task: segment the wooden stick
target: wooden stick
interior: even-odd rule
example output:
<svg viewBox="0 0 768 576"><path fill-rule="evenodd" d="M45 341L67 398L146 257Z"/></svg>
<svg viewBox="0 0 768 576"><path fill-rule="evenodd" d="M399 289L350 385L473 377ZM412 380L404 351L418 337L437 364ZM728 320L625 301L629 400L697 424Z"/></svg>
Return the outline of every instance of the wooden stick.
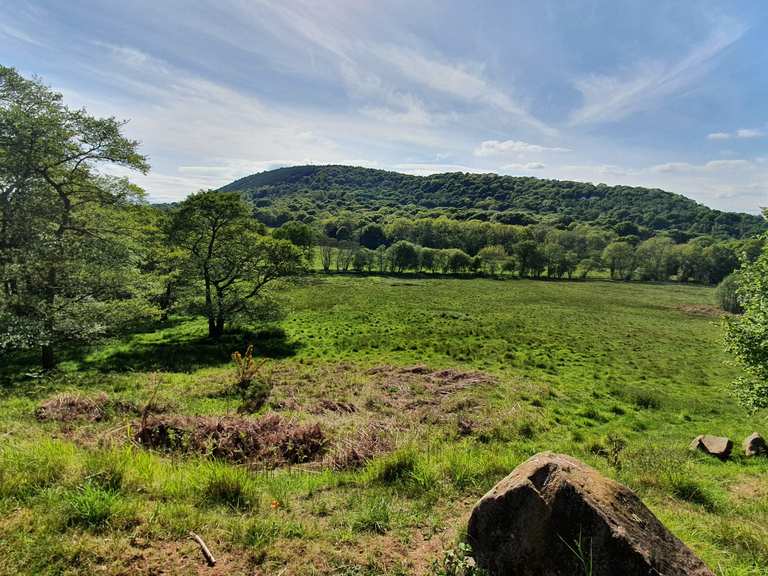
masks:
<svg viewBox="0 0 768 576"><path fill-rule="evenodd" d="M213 567L216 563L216 560L200 536L190 531L189 534L192 539L194 539L199 546L209 566Z"/></svg>

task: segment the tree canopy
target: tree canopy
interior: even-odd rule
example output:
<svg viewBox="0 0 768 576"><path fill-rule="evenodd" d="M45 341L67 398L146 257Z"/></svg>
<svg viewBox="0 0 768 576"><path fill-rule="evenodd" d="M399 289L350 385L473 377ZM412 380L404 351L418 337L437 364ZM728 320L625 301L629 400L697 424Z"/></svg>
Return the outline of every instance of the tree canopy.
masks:
<svg viewBox="0 0 768 576"><path fill-rule="evenodd" d="M41 348L43 367L53 367L55 346L67 340L88 339L136 317L146 300L133 297L140 288L137 267L139 251L132 235L134 208L141 200L142 192L126 180L107 176L98 170L107 164L141 171L148 170L147 159L138 152L138 143L121 135L124 123L112 118L96 118L81 110L73 110L64 105L61 97L37 80L26 80L12 68L0 67L0 278L2 282L0 345Z"/></svg>

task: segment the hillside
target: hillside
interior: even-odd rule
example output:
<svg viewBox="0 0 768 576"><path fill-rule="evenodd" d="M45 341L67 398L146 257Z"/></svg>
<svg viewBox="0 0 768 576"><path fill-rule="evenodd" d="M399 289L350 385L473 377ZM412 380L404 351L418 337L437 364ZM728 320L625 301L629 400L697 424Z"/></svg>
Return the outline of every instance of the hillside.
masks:
<svg viewBox="0 0 768 576"><path fill-rule="evenodd" d="M224 191L243 191L258 206L257 216L268 225L278 225L292 218L309 222L348 209L360 214L377 212L377 218L400 215L410 217L446 215L459 220L480 219L512 224L585 222L609 228L625 221L654 231L675 230L694 235L710 234L720 237L742 238L764 231L767 223L760 216L714 210L681 195L657 189L541 179L490 174L448 173L429 176L415 176L381 170L347 166L331 165L287 167L246 176L220 188Z"/></svg>

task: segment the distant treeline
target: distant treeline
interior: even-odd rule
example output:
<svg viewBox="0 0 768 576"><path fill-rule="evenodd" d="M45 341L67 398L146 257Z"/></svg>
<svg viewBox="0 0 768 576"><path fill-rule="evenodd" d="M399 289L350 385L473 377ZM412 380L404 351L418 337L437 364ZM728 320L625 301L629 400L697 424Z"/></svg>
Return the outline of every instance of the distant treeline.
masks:
<svg viewBox="0 0 768 576"><path fill-rule="evenodd" d="M275 237L289 240L301 248L310 256L319 251L319 264L325 271L392 272L412 271L447 274L483 273L492 275L513 274L524 277L583 278L594 272L607 271L613 279L630 280L695 282L717 284L737 268L741 257L751 261L759 254L762 244L758 239L718 240L710 236L700 236L684 241L667 234L645 237L636 225L624 223L612 230L581 224L558 228L539 224L525 226L476 221L459 221L442 217L413 219L396 218L385 224L355 222L347 218L330 218L315 226L296 221L289 221L273 231Z"/></svg>
<svg viewBox="0 0 768 576"><path fill-rule="evenodd" d="M485 174L451 173L420 177L379 170L346 166L295 166L252 175L233 182L221 190L243 192L256 206L255 217L268 226L277 227L291 220L314 224L349 213L372 222L384 223L398 217L413 219L445 216L453 220L491 222L505 224L528 225L540 223L560 228L582 223L610 230L629 222L636 227L642 239L664 232L679 243L705 234L719 239L752 237L766 230L766 221L762 216L713 210L681 195L655 189Z"/></svg>

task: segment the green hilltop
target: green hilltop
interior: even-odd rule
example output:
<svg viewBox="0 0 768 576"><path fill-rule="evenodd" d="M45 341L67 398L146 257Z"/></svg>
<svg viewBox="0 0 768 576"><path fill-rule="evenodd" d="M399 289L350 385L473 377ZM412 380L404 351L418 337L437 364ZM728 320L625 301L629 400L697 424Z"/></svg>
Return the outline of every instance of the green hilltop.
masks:
<svg viewBox="0 0 768 576"><path fill-rule="evenodd" d="M460 220L481 220L512 224L534 224L567 225L574 222L609 228L626 221L655 233L677 231L691 235L712 235L717 237L744 238L767 230L766 221L759 215L719 211L700 204L684 196L657 189L511 176L454 172L424 176L414 176L390 171L341 165L307 165L281 168L247 176L222 187L222 191L243 191L257 206L256 216L268 225L277 226L289 220L309 222L347 210L379 220L399 216L411 218L445 216Z"/></svg>

